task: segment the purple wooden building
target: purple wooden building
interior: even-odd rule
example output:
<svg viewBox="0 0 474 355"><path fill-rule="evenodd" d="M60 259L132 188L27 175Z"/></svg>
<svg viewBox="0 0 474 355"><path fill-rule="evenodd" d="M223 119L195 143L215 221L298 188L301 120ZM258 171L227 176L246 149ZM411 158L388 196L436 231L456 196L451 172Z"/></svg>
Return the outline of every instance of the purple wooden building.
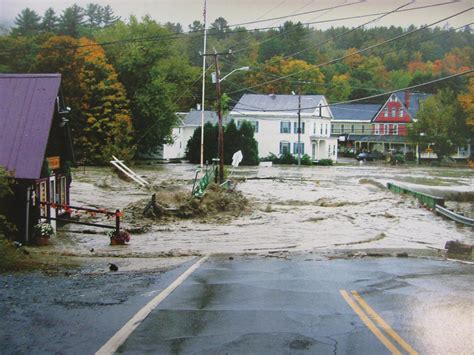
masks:
<svg viewBox="0 0 474 355"><path fill-rule="evenodd" d="M32 229L34 225L51 217L67 213L67 205L69 204L70 168L74 161L74 156L68 121L69 108L65 106L60 90L61 74L0 74L0 165L10 172L15 181L14 194L10 201L1 201L8 204L7 218L17 226L18 234L15 239L26 242L32 242ZM51 219L51 224L55 227L55 222Z"/></svg>

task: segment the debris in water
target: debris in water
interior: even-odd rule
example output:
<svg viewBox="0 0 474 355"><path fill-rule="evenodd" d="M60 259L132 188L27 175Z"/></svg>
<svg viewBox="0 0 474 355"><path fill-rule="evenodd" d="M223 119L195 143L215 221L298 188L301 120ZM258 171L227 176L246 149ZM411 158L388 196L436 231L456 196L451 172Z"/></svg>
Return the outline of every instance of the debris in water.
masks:
<svg viewBox="0 0 474 355"><path fill-rule="evenodd" d="M110 263L109 264L109 270L114 272L118 271L118 266L116 264Z"/></svg>

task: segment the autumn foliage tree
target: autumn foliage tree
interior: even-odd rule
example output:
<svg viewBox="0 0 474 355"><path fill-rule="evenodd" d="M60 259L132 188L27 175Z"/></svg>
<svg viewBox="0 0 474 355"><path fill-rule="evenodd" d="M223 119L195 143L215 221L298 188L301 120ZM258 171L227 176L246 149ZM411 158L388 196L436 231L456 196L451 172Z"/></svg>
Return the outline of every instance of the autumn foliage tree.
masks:
<svg viewBox="0 0 474 355"><path fill-rule="evenodd" d="M258 87L258 90L268 93L277 93L282 94L300 90L302 94L312 94L316 93L321 94L325 93L324 81L325 77L319 68L302 60L288 59L278 56L266 61L258 71L253 71L248 77L246 84L251 87ZM275 80L283 76L287 77L286 80Z"/></svg>
<svg viewBox="0 0 474 355"><path fill-rule="evenodd" d="M118 80L116 72L112 65L108 63L102 47L88 39L82 37L79 41L78 55L81 59L82 65L79 76L79 81L82 93L81 108L83 128L83 135L76 138L81 150L82 156L92 163L103 163L108 161L113 154L125 160L132 160L135 150L132 143L133 131L131 117L124 87Z"/></svg>

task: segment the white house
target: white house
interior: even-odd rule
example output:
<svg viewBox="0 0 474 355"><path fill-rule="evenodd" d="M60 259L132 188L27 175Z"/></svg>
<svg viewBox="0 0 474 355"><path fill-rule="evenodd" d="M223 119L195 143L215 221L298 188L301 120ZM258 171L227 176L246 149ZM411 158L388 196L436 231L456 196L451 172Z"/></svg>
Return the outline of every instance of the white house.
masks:
<svg viewBox="0 0 474 355"><path fill-rule="evenodd" d="M301 98L297 95L270 95L244 94L227 118L234 119L238 127L243 120L249 121L255 128L255 138L258 143L259 157L265 157L272 153L276 155L289 154L298 154L298 112L300 110L301 131L300 138L302 154L308 154L312 160L329 159L336 161L338 149L336 137L331 138L331 121L333 117L324 95L301 95ZM301 104L299 109L299 99L301 99Z"/></svg>
<svg viewBox="0 0 474 355"><path fill-rule="evenodd" d="M180 119L180 125L172 130L172 135L173 143L163 145L163 153L162 158L166 160L182 159L185 157L185 153L188 140L191 138L195 130L201 126L201 110L192 110L188 113L176 113ZM219 121L216 113L212 111L204 111L204 123L209 122L214 125Z"/></svg>

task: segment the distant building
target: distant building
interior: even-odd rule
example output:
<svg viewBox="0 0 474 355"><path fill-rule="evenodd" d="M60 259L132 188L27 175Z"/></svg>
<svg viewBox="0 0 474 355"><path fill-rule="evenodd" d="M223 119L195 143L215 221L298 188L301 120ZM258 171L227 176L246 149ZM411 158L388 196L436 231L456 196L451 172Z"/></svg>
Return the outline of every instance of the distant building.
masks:
<svg viewBox="0 0 474 355"><path fill-rule="evenodd" d="M362 150L386 152L393 151L397 151L406 152L411 151L415 148L406 141L407 130L407 126L415 121L421 103L429 97L429 94L408 92L399 92L391 94L387 101L383 105L365 104L344 104L331 106L334 116L334 127L333 134L338 136L340 141L345 141L345 145L358 151Z"/></svg>
<svg viewBox="0 0 474 355"><path fill-rule="evenodd" d="M71 182L70 167L74 162L74 156L67 117L68 112L60 93L61 74L0 74L0 165L10 172L15 180L14 195L9 201L2 201L10 206L7 217L18 227L19 239L27 242L32 240L32 227L47 217L54 217L67 212L62 206L69 204L69 187ZM55 205L40 205L41 202L55 203ZM51 221L51 225L55 226L55 221Z"/></svg>
<svg viewBox="0 0 474 355"><path fill-rule="evenodd" d="M187 143L197 128L201 127L201 110L192 110L187 113L177 113L180 120L178 126L172 130L172 137L173 143L163 145L162 159L167 160L177 160L184 159L186 150ZM210 123L214 125L218 123L218 117L215 111L204 111L204 123Z"/></svg>
<svg viewBox="0 0 474 355"><path fill-rule="evenodd" d="M331 122L333 118L331 111L324 96L320 95L301 95L301 110L300 117L301 121L300 144L298 146L298 95L266 95L244 94L229 115L229 119L234 119L238 127L243 120L249 121L253 125L255 132L254 138L258 141L259 157L266 157L271 153L279 156L285 154L298 155L299 151L310 156L312 160L328 159L337 160L337 138L331 137Z"/></svg>

